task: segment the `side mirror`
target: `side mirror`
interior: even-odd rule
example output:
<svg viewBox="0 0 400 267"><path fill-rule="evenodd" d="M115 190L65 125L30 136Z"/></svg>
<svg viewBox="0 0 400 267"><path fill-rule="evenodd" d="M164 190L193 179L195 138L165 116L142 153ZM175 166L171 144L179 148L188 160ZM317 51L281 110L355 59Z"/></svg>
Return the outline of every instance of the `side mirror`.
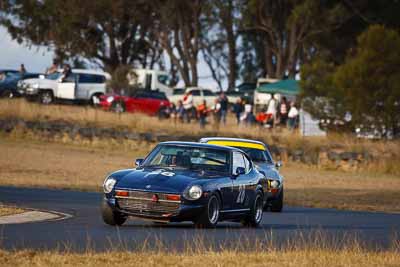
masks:
<svg viewBox="0 0 400 267"><path fill-rule="evenodd" d="M279 161L275 163L275 167L279 169L279 168L283 166L282 162L280 161Z"/></svg>
<svg viewBox="0 0 400 267"><path fill-rule="evenodd" d="M246 173L245 168L243 167L237 167L235 172L233 173L233 177L237 177Z"/></svg>
<svg viewBox="0 0 400 267"><path fill-rule="evenodd" d="M143 163L144 159L136 159L135 161L135 165L138 166L139 166Z"/></svg>

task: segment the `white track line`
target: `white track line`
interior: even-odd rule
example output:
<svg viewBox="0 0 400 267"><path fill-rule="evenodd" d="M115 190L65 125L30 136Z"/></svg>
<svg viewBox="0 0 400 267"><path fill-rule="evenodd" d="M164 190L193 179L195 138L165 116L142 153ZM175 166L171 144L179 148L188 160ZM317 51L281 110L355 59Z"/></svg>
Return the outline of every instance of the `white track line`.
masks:
<svg viewBox="0 0 400 267"><path fill-rule="evenodd" d="M4 216L0 216L0 225L3 224L17 224L34 222L49 221L55 221L60 220L67 219L72 217L72 215L67 214L58 212L50 211L50 212L35 210L30 210L25 212L17 214L10 215Z"/></svg>

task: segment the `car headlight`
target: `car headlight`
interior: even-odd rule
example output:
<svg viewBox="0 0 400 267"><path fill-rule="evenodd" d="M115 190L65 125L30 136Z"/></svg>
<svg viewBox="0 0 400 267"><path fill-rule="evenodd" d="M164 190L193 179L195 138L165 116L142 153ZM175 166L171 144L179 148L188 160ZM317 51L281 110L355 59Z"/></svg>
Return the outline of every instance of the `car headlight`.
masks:
<svg viewBox="0 0 400 267"><path fill-rule="evenodd" d="M36 83L32 85L32 88L37 89L39 88L39 84L37 83Z"/></svg>
<svg viewBox="0 0 400 267"><path fill-rule="evenodd" d="M275 189L279 187L280 183L280 182L276 180L272 180L270 184L271 184L271 187Z"/></svg>
<svg viewBox="0 0 400 267"><path fill-rule="evenodd" d="M184 197L189 200L196 200L200 198L203 192L201 186L195 185L193 185L185 190Z"/></svg>
<svg viewBox="0 0 400 267"><path fill-rule="evenodd" d="M103 189L105 193L109 193L113 190L114 186L116 183L117 182L116 179L112 178L108 178L104 181L103 185Z"/></svg>
<svg viewBox="0 0 400 267"><path fill-rule="evenodd" d="M109 103L113 102L114 98L113 96L108 96L110 97L107 97L106 101Z"/></svg>

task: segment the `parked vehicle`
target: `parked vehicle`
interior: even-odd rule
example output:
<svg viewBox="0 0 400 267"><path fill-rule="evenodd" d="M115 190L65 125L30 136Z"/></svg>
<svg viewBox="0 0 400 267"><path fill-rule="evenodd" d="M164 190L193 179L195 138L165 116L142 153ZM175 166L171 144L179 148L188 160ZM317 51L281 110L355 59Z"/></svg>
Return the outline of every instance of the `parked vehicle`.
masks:
<svg viewBox="0 0 400 267"><path fill-rule="evenodd" d="M101 208L103 220L108 225L122 225L129 216L145 218L160 222L171 222L192 221L199 227L215 227L219 221L228 220L242 223L243 225L255 227L259 225L262 219L265 198L266 178L256 169L248 156L241 150L232 147L186 142L165 142L157 145L144 160L140 159L136 160L137 168L117 171L110 174L103 182L104 196Z"/></svg>
<svg viewBox="0 0 400 267"><path fill-rule="evenodd" d="M214 137L210 138L203 138L198 142L204 143L234 147L243 150L251 159L254 163L256 168L265 175L268 180L269 186L265 193L267 196L267 201L264 209L270 208L274 212L281 212L283 207L283 198L284 194L283 183L283 178L279 172L280 162L274 163L270 152L264 143L255 140L221 137Z"/></svg>
<svg viewBox="0 0 400 267"><path fill-rule="evenodd" d="M175 94L169 97L170 102L177 104L178 101L181 100L183 101L184 95L186 93L191 92L193 97L193 102L195 106L202 104L204 100L208 103L206 105L210 107L214 105L216 97L217 99L217 94L209 89L205 89L200 87L188 87L184 92L183 94L179 88L175 93Z"/></svg>
<svg viewBox="0 0 400 267"><path fill-rule="evenodd" d="M110 95L104 95L100 96L100 106L105 110L109 110L117 112L139 112L144 113L150 115L154 115L165 116L168 108L170 107L170 103L165 95L165 93L156 91L148 90L137 90L128 95L116 95L118 94Z"/></svg>
<svg viewBox="0 0 400 267"><path fill-rule="evenodd" d="M128 74L128 80L130 85L148 90L152 90L156 91L163 92L168 96L172 95L173 89L168 85L170 80L169 74L165 71L146 69L132 69Z"/></svg>
<svg viewBox="0 0 400 267"><path fill-rule="evenodd" d="M247 101L247 102L251 103L253 102L254 92L256 88L256 83L255 83L246 82L239 85L235 88L226 92L226 94L228 98L229 103L236 103L238 98L240 98Z"/></svg>
<svg viewBox="0 0 400 267"><path fill-rule="evenodd" d="M77 69L72 69L71 73L67 77L63 77L62 71L61 71L41 77L37 79L29 79L24 81L23 86L19 89L30 99L36 99L43 104L49 104L58 99L62 99L83 102L89 102L92 104L99 104L99 97L106 92L106 82L111 76L107 73L100 71Z"/></svg>
<svg viewBox="0 0 400 267"><path fill-rule="evenodd" d="M0 96L3 97L12 98L21 95L18 89L18 84L25 79L35 78L39 77L40 73L27 73L21 74L20 72L8 71L6 72L0 72L1 76L0 83Z"/></svg>

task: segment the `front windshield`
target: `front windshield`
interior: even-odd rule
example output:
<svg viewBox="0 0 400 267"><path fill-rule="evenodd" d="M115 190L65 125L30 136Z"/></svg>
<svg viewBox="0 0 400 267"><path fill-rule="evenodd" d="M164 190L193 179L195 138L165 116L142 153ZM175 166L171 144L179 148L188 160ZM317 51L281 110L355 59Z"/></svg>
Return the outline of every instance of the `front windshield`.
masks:
<svg viewBox="0 0 400 267"><path fill-rule="evenodd" d="M51 74L46 75L46 79L52 80L56 80L60 77L61 73L60 72L56 72Z"/></svg>
<svg viewBox="0 0 400 267"><path fill-rule="evenodd" d="M245 152L251 159L254 162L265 162L272 163L272 159L270 156L266 151L258 149L242 147L236 147L238 148Z"/></svg>
<svg viewBox="0 0 400 267"><path fill-rule="evenodd" d="M142 165L144 167L162 167L186 169L216 172L229 173L230 169L230 155L228 151L218 149L198 147L178 145L159 145L151 152Z"/></svg>

